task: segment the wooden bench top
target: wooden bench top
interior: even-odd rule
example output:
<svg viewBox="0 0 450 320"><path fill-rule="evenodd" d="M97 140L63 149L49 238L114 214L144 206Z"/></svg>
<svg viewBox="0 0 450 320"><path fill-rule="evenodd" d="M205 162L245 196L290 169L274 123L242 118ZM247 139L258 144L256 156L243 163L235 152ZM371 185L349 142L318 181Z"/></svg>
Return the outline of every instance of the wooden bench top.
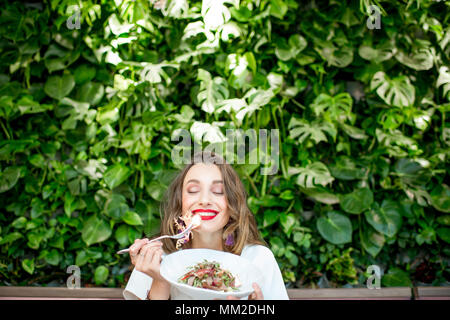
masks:
<svg viewBox="0 0 450 320"><path fill-rule="evenodd" d="M375 300L394 299L406 300L415 299L446 299L450 300L450 287L417 287L413 288L403 287L396 287L392 288L369 289L365 288L338 288L316 289L287 289L290 300L366 300L377 299ZM63 287L28 287L6 286L0 286L0 300L6 299L10 300L15 299L48 299L65 300L69 299L96 300L123 300L123 288L88 288L70 289Z"/></svg>
<svg viewBox="0 0 450 320"><path fill-rule="evenodd" d="M382 288L378 289L356 288L337 288L315 289L288 289L288 295L291 300L318 299L353 299L403 299L410 300L412 297L412 292L411 288L405 287L397 287L395 288Z"/></svg>
<svg viewBox="0 0 450 320"><path fill-rule="evenodd" d="M442 300L450 300L450 287L415 287L414 290L415 295L416 299L421 300L437 299Z"/></svg>
<svg viewBox="0 0 450 320"><path fill-rule="evenodd" d="M11 297L50 298L80 299L124 299L122 293L124 289L122 288L88 288L70 289L63 287L22 287L12 286L10 287L4 286L0 288L0 299L7 297Z"/></svg>

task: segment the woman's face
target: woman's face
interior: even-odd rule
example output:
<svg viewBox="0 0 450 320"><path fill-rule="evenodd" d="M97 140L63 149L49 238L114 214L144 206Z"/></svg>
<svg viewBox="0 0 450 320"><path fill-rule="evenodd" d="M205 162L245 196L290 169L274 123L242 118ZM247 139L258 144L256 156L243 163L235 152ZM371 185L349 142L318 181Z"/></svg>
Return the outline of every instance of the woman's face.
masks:
<svg viewBox="0 0 450 320"><path fill-rule="evenodd" d="M182 201L182 212L185 214L190 211L194 213L199 209L211 210L213 212L198 212L195 214L200 214L202 218L201 224L192 232L212 233L223 229L229 219L229 214L227 208L227 204L224 186L221 171L216 165L212 164L199 163L192 166L188 171L183 182Z"/></svg>

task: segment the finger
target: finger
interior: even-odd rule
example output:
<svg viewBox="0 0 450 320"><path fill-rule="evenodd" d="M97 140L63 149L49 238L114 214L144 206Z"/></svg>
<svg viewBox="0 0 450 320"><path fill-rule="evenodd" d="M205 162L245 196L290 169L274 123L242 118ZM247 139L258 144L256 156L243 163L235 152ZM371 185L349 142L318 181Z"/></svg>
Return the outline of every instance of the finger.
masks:
<svg viewBox="0 0 450 320"><path fill-rule="evenodd" d="M148 261L149 257L148 248L147 248L144 246L140 251L137 257L136 266L137 270L142 271L140 272L145 272L145 270L147 270L149 263ZM150 258L151 260L151 255Z"/></svg>
<svg viewBox="0 0 450 320"><path fill-rule="evenodd" d="M147 246L147 252L145 258L146 264L147 262L149 266L154 269L155 268L159 265L161 256L158 257L158 252L161 251L162 251L160 246L149 246L151 245Z"/></svg>
<svg viewBox="0 0 450 320"><path fill-rule="evenodd" d="M142 260L145 256L147 252L148 246L149 245L142 245L137 252L137 256L135 257L139 260Z"/></svg>
<svg viewBox="0 0 450 320"><path fill-rule="evenodd" d="M130 247L129 255L132 263L134 265L136 264L138 256L140 249L137 244L136 246L132 247Z"/></svg>
<svg viewBox="0 0 450 320"><path fill-rule="evenodd" d="M140 271L149 269L149 267L153 269L157 268L157 264L153 265L152 266L152 261L155 253L157 250L161 250L162 244L162 243L158 241L159 242L154 242L146 244L141 248L137 256L137 260L135 265Z"/></svg>
<svg viewBox="0 0 450 320"><path fill-rule="evenodd" d="M149 240L147 239L136 239L134 243L130 248L130 250L129 252L131 257L136 257L136 256L142 247L146 244L147 244Z"/></svg>
<svg viewBox="0 0 450 320"><path fill-rule="evenodd" d="M148 246L157 247L161 247L163 245L162 241L158 240L156 241L154 241L147 244Z"/></svg>
<svg viewBox="0 0 450 320"><path fill-rule="evenodd" d="M156 242L147 243L149 244L144 244L144 246L142 246L141 250L143 250L145 248L149 249L153 248L158 249L162 247L162 242L158 241L154 241Z"/></svg>
<svg viewBox="0 0 450 320"><path fill-rule="evenodd" d="M142 271L143 269L142 270L144 258L144 252L140 252L135 259L135 267L138 271Z"/></svg>
<svg viewBox="0 0 450 320"><path fill-rule="evenodd" d="M158 241L154 242L153 242L145 245L142 250L145 248L147 251L150 250L154 251L161 250L162 246L162 242Z"/></svg>
<svg viewBox="0 0 450 320"><path fill-rule="evenodd" d="M151 265L155 267L159 266L161 261L162 253L162 249L158 248L153 255L151 262Z"/></svg>
<svg viewBox="0 0 450 320"><path fill-rule="evenodd" d="M151 260L153 256L153 253L155 246L151 244L144 245L139 254L141 254L140 255L146 263L149 263Z"/></svg>
<svg viewBox="0 0 450 320"><path fill-rule="evenodd" d="M264 298L262 291L257 283L253 283L253 285L252 285L255 291L254 293L255 295L255 299L258 300L263 300Z"/></svg>
<svg viewBox="0 0 450 320"><path fill-rule="evenodd" d="M136 239L133 245L131 246L130 247L129 254L133 265L136 265L137 261L137 257L143 242L141 239Z"/></svg>
<svg viewBox="0 0 450 320"><path fill-rule="evenodd" d="M239 300L237 297L231 296L227 296L227 300Z"/></svg>
<svg viewBox="0 0 450 320"><path fill-rule="evenodd" d="M141 239L135 239L134 243L142 242L145 241L143 242L147 242L150 240L147 238L143 238Z"/></svg>

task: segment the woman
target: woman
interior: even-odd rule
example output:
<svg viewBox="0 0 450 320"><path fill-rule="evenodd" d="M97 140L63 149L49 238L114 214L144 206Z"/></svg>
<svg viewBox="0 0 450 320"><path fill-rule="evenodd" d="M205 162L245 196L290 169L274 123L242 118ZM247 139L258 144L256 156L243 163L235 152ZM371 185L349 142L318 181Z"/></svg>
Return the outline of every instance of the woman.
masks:
<svg viewBox="0 0 450 320"><path fill-rule="evenodd" d="M192 230L192 235L189 241L183 244L181 248L204 248L224 251L239 255L249 260L259 269L264 276L263 283L253 283L254 293L247 299L289 299L286 290L279 267L271 251L266 247L258 232L256 222L252 213L247 206L246 191L236 171L220 157L212 153L203 152L194 156L193 161L184 168L170 185L166 194L166 199L163 203L163 220L161 226L161 234L177 234L178 230L175 222L189 212L198 212L202 217L201 225ZM135 267L123 293L125 299L174 299L185 298L160 275L160 264L163 255L176 251L176 240L166 239L148 244L149 239L137 239L130 249L130 255L132 263ZM210 212L199 212L198 209L209 209ZM234 299L230 295L227 299Z"/></svg>

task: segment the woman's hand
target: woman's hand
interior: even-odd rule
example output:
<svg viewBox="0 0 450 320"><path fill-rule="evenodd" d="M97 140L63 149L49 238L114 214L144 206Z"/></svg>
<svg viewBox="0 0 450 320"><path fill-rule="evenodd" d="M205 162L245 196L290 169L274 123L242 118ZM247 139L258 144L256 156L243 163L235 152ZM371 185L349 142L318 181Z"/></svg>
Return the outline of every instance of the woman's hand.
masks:
<svg viewBox="0 0 450 320"><path fill-rule="evenodd" d="M162 242L158 241L150 243L148 239L137 239L131 247L129 252L132 264L135 266L135 269L148 275L153 279L151 289L148 293L147 299L155 300L159 299L163 299L167 300L170 296L170 285L160 274L160 264L163 251L162 250Z"/></svg>
<svg viewBox="0 0 450 320"><path fill-rule="evenodd" d="M148 244L144 244L138 253L135 266L136 270L137 270L146 274L153 278L155 280L160 281L164 281L160 274L160 268L161 258L163 253L162 246L162 242L156 241Z"/></svg>
<svg viewBox="0 0 450 320"><path fill-rule="evenodd" d="M149 241L149 239L145 238L143 239L136 239L133 245L130 246L129 254L130 256L131 262L135 267L136 265L136 264L139 252L145 244L146 245Z"/></svg>
<svg viewBox="0 0 450 320"><path fill-rule="evenodd" d="M248 300L264 300L263 294L258 284L257 283L253 283L254 293L248 296ZM239 300L239 298L231 296L229 296L228 295L227 300Z"/></svg>

